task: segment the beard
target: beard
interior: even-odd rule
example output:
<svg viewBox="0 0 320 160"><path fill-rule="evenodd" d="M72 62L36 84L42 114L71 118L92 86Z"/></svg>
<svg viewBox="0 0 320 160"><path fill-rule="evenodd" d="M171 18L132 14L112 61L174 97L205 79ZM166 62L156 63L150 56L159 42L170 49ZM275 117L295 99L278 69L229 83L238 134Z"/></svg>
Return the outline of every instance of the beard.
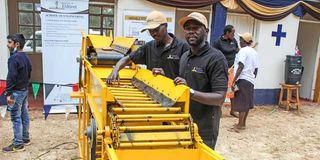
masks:
<svg viewBox="0 0 320 160"><path fill-rule="evenodd" d="M187 41L190 46L197 46L204 42L205 38L205 36L201 35L203 36L198 36L190 38L187 38Z"/></svg>

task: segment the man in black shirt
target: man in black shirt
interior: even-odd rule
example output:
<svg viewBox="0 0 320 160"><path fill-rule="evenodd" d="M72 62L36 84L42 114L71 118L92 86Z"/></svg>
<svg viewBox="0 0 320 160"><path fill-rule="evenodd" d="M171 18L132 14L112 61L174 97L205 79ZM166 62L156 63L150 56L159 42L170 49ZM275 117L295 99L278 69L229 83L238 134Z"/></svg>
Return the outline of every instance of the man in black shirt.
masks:
<svg viewBox="0 0 320 160"><path fill-rule="evenodd" d="M218 50L211 47L206 41L208 33L208 22L204 15L194 12L183 18L182 18L179 23L184 28L186 40L191 47L191 49L182 55L180 62L179 77L174 79L174 83L188 85L190 88L190 95L191 99L190 104L190 112L195 123L198 125L199 133L205 144L214 149L219 131L219 126L221 114L221 105L223 104L225 97L227 88L228 76L227 62L223 54Z"/></svg>
<svg viewBox="0 0 320 160"><path fill-rule="evenodd" d="M148 30L150 34L154 40L151 41L140 47L137 51L133 52L127 56L123 57L116 65L111 73L107 79L107 83L111 83L115 80L119 79L118 72L127 65L131 61L137 64L145 64L149 70L152 70L154 74L161 74L173 79L178 76L179 72L179 62L181 55L189 49L188 43L178 39L172 34L167 32L167 19L162 13L157 11L153 11L148 15L147 20L147 24L141 32Z"/></svg>
<svg viewBox="0 0 320 160"><path fill-rule="evenodd" d="M228 62L229 71L229 81L228 86L230 89L231 91L231 87L234 75L233 68L232 68L234 64L236 53L240 52L239 51L239 47L237 42L235 38L234 39L235 29L232 25L226 25L224 29L224 34L218 39L213 43L213 47L221 51L225 56ZM230 115L235 116L233 117L238 117L238 115L234 112L233 107L233 101L234 93L232 92L228 92L226 96L228 98L230 98L231 108Z"/></svg>
<svg viewBox="0 0 320 160"><path fill-rule="evenodd" d="M22 151L25 149L24 146L30 144L29 133L29 124L28 101L28 86L32 68L31 63L29 59L26 54L22 51L25 43L25 39L23 35L18 33L7 36L8 42L7 46L10 51L10 57L8 63L7 86L5 91L5 95L7 99L8 109L10 111L11 119L13 126L14 136L14 140L13 144L3 148L3 152L9 152Z"/></svg>

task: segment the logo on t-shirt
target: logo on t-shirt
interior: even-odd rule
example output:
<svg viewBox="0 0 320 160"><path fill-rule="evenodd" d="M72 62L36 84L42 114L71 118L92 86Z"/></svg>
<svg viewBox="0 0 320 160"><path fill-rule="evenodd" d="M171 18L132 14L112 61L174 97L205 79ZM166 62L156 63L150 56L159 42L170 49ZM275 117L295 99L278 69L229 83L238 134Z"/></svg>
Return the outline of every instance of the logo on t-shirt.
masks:
<svg viewBox="0 0 320 160"><path fill-rule="evenodd" d="M181 58L177 55L170 54L167 58L167 59L178 60Z"/></svg>
<svg viewBox="0 0 320 160"><path fill-rule="evenodd" d="M200 67L194 67L192 70L192 72L200 73L204 73L204 69Z"/></svg>

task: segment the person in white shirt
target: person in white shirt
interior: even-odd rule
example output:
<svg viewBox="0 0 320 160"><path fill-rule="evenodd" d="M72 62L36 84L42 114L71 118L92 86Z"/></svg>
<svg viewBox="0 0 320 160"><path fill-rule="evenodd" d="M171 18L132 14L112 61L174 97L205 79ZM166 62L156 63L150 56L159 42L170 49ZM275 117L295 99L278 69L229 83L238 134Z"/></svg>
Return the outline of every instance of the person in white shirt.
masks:
<svg viewBox="0 0 320 160"><path fill-rule="evenodd" d="M258 56L256 51L252 47L252 35L249 33L245 33L243 34L239 34L240 40L240 46L241 48L237 55L236 55L234 67L235 76L232 84L232 88L235 92L234 103L234 111L239 112L239 122L235 125L233 129L237 131L245 129L247 116L248 116L249 110L253 108L254 104L253 105L254 82L258 72Z"/></svg>

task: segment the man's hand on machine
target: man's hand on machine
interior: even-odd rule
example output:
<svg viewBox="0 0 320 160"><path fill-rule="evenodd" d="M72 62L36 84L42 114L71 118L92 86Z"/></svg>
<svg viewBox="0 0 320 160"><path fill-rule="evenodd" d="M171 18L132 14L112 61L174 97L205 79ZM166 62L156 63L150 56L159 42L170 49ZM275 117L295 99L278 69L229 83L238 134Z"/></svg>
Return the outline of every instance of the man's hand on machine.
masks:
<svg viewBox="0 0 320 160"><path fill-rule="evenodd" d="M180 77L176 77L174 80L174 84L177 85L187 85L187 84L186 80Z"/></svg>
<svg viewBox="0 0 320 160"><path fill-rule="evenodd" d="M164 77L165 73L164 70L161 68L154 68L153 67L152 72L154 76L159 75L163 75Z"/></svg>
<svg viewBox="0 0 320 160"><path fill-rule="evenodd" d="M118 72L113 70L108 77L106 81L107 84L114 84L112 83L117 82L119 85L120 81L120 80Z"/></svg>

